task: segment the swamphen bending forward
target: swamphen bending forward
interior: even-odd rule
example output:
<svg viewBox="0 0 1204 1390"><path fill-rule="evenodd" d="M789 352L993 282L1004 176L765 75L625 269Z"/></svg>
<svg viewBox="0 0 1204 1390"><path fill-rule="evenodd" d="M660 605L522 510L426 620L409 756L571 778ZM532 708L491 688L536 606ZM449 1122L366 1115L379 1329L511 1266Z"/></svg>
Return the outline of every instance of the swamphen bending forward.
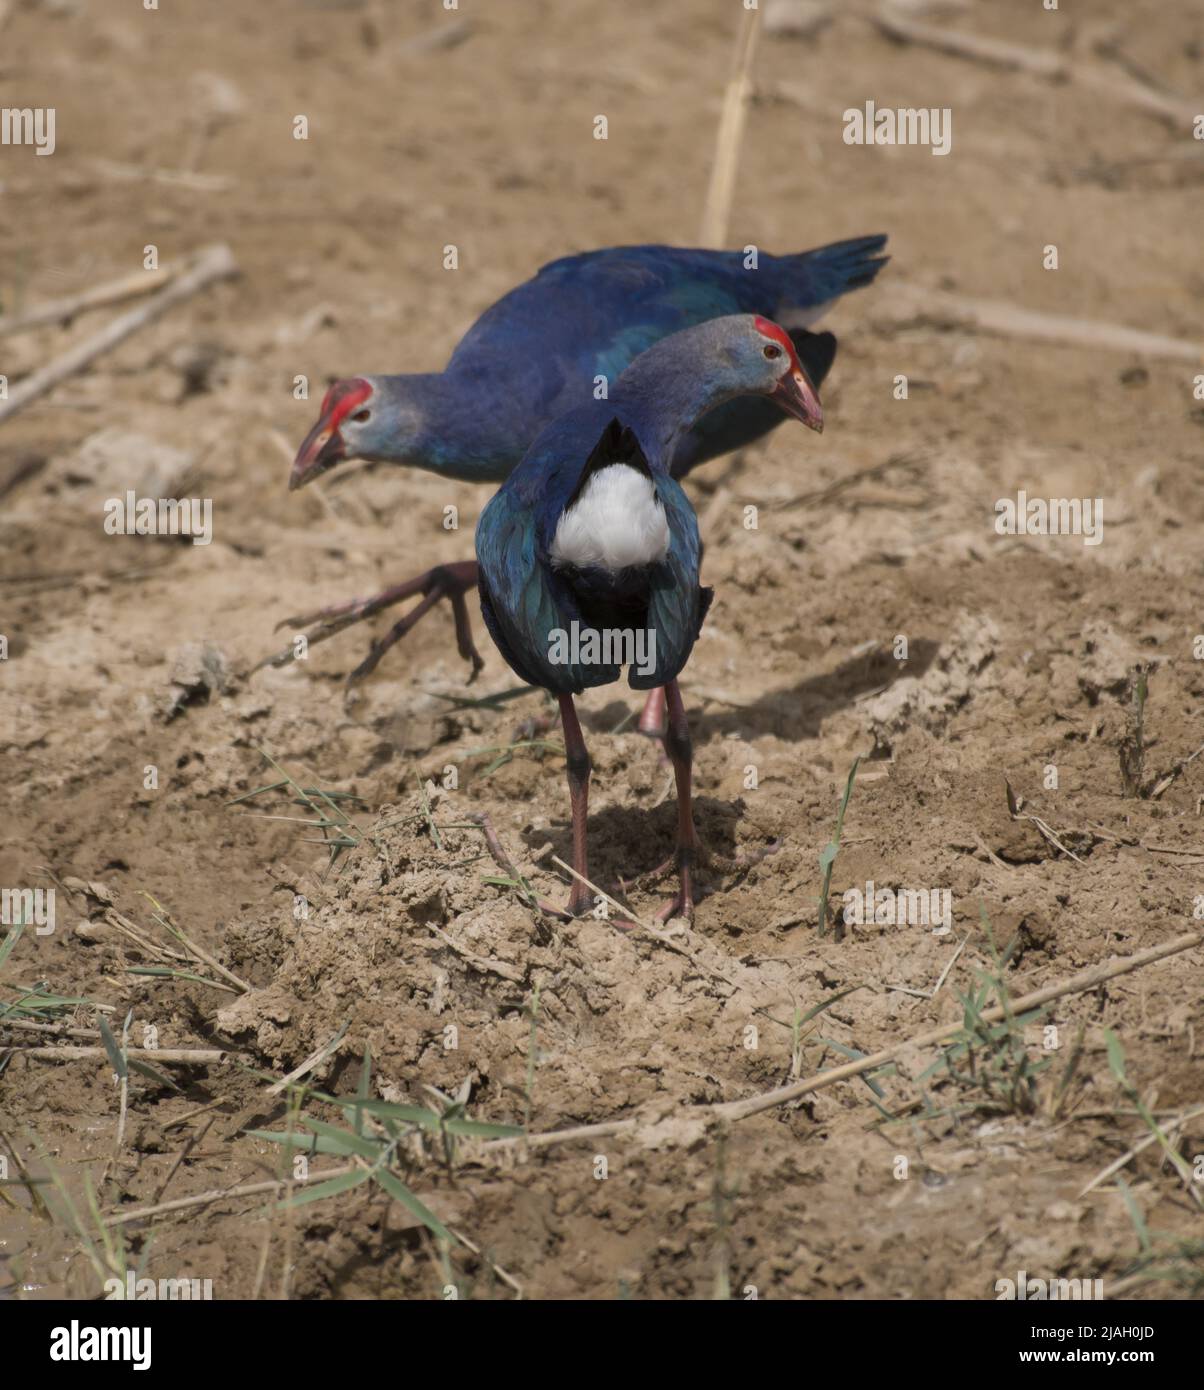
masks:
<svg viewBox="0 0 1204 1390"><path fill-rule="evenodd" d="M664 745L674 766L678 804L677 858L680 892L660 916L693 914L692 864L698 846L691 805L691 749L687 720L677 680L697 639L712 593L699 584L701 545L696 516L671 468L684 439L712 412L744 395L768 398L818 431L823 427L819 400L786 330L760 316L721 317L666 338L640 355L620 377L609 399L575 408L543 431L480 517L476 533L481 609L487 626L504 659L523 680L557 694L564 729L571 805L574 883L567 911L573 916L589 905L586 839L587 794L591 766L572 698L584 689L617 681L625 664L633 689L665 688L669 721Z"/></svg>
<svg viewBox="0 0 1204 1390"><path fill-rule="evenodd" d="M319 420L298 450L289 488L299 488L346 459L361 458L421 468L456 480L501 482L516 467L541 429L594 394L598 377L612 384L639 354L670 334L724 315L758 313L785 324L813 382L820 385L835 355L835 337L805 331L845 292L871 283L883 263L884 235L842 241L802 253L780 256L647 245L604 249L556 260L489 308L462 339L442 373L354 377L334 383L325 396ZM480 669L464 597L477 581L476 565L469 561L439 567L376 595L289 618L282 626L308 627L311 645L394 604L419 595L422 600L377 643L351 677L354 681L373 670L383 654L444 596L452 601L460 655ZM677 479L701 462L749 444L782 422L783 414L773 402L752 397L733 400L679 431L663 465ZM295 656L292 644L269 661L282 666Z"/></svg>

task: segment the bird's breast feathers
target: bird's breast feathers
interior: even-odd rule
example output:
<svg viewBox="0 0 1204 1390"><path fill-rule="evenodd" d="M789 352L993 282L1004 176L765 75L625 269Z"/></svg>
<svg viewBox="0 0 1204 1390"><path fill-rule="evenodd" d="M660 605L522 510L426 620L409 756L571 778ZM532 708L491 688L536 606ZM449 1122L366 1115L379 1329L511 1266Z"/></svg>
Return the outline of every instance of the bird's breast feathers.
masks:
<svg viewBox="0 0 1204 1390"><path fill-rule="evenodd" d="M624 463L614 463L599 469L592 474L581 492L559 517L550 552L554 567L601 568L612 573L659 563L667 555L671 540L668 520L653 480L647 473Z"/></svg>

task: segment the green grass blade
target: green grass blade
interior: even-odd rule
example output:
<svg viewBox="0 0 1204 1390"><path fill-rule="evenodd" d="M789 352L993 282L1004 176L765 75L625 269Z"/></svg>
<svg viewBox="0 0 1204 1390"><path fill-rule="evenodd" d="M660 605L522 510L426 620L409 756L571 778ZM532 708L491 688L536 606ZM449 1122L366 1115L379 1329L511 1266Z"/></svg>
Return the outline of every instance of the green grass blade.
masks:
<svg viewBox="0 0 1204 1390"><path fill-rule="evenodd" d="M285 1131L245 1130L242 1134L265 1142L274 1143L310 1154L323 1154L347 1156L346 1146L316 1135Z"/></svg>
<svg viewBox="0 0 1204 1390"><path fill-rule="evenodd" d="M308 1188L294 1197L286 1200L278 1205L281 1210L295 1208L348 1191L366 1181L373 1176L372 1169L361 1169L354 1172L346 1173Z"/></svg>
<svg viewBox="0 0 1204 1390"><path fill-rule="evenodd" d="M106 1052L119 1079L124 1080L128 1077L127 1059L103 1016L99 1016L97 1021L99 1029Z"/></svg>
<svg viewBox="0 0 1204 1390"><path fill-rule="evenodd" d="M24 930L24 923L18 923L10 930L3 943L0 943L0 969L4 965Z"/></svg>
<svg viewBox="0 0 1204 1390"><path fill-rule="evenodd" d="M346 1097L331 1097L332 1102L341 1108L351 1110L360 1110L378 1117L396 1119L437 1132L441 1126L441 1116L426 1108L374 1099L365 1099Z"/></svg>
<svg viewBox="0 0 1204 1390"><path fill-rule="evenodd" d="M371 1055L370 1044L366 1044L357 1089L357 1098L363 1102L371 1098L370 1088L371 1076ZM362 1108L355 1111L355 1133L360 1136L363 1132L363 1118L364 1112Z"/></svg>
<svg viewBox="0 0 1204 1390"><path fill-rule="evenodd" d="M374 1160L380 1157L381 1149L380 1143L308 1116L300 1116L300 1122L316 1134L335 1144L343 1145L343 1152L349 1156L355 1155Z"/></svg>
<svg viewBox="0 0 1204 1390"><path fill-rule="evenodd" d="M386 1169L377 1169L372 1173L376 1180L386 1192L413 1214L438 1238L455 1244L459 1243L457 1239L429 1209L392 1173Z"/></svg>
<svg viewBox="0 0 1204 1390"><path fill-rule="evenodd" d="M482 1122L460 1118L445 1121L444 1127L450 1134L474 1136L485 1138L514 1138L523 1136L526 1132L523 1127L505 1124Z"/></svg>
<svg viewBox="0 0 1204 1390"><path fill-rule="evenodd" d="M127 1063L130 1069L151 1080L172 1090L179 1091L183 1089L167 1075L141 1059L133 1058L127 1058Z"/></svg>
<svg viewBox="0 0 1204 1390"><path fill-rule="evenodd" d="M844 794L839 808L833 837L819 857L819 864L823 874L823 879L819 904L820 910L819 933L822 937L826 932L828 917L828 903L833 866L838 855L842 829L854 782L861 759L859 756L854 758L847 780ZM837 936L841 934L838 929Z"/></svg>

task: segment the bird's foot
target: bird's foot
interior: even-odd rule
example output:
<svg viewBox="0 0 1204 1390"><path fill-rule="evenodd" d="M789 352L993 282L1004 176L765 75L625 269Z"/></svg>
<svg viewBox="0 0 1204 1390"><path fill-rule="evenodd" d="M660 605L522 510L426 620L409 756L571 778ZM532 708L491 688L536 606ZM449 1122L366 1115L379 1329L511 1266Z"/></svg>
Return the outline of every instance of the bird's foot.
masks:
<svg viewBox="0 0 1204 1390"><path fill-rule="evenodd" d="M630 881L621 878L609 889L621 902L632 888L646 889L653 886L675 869L681 876L681 886L676 897L658 911L654 920L663 922L677 916L684 916L691 921L697 901L710 894L711 890L704 889L698 892L694 890L692 868L705 855L700 843L685 852L679 851L654 869ZM611 924L625 931L638 928L641 924L633 918L611 917Z"/></svg>
<svg viewBox="0 0 1204 1390"><path fill-rule="evenodd" d="M724 856L708 849L701 840L696 840L691 849L691 864L717 870L723 873L735 873L749 869L778 851L782 845L782 839L776 839L764 847L742 849L732 856ZM654 886L679 867L679 854L676 852L660 864L630 881L619 880L612 890L620 894L634 887L647 888ZM695 904L702 896L709 896L709 889L695 895Z"/></svg>
<svg viewBox="0 0 1204 1390"><path fill-rule="evenodd" d="M681 891L655 914L655 920L661 925L677 918L682 918L692 923L696 904L693 895Z"/></svg>
<svg viewBox="0 0 1204 1390"><path fill-rule="evenodd" d="M571 897L565 909L554 913L563 919L575 920L585 916L594 917L625 933L639 929L642 924L631 918L621 915L612 915L611 905L602 900L595 901L592 895L587 892L582 900L578 901ZM540 906L548 910L542 902Z"/></svg>
<svg viewBox="0 0 1204 1390"><path fill-rule="evenodd" d="M466 819L477 824L480 828L485 839L486 847L494 861L508 880L521 884L524 880L504 847L488 814L483 812L466 812ZM551 903L532 894L525 899L540 912L562 920L571 920L575 914L571 909L572 899L569 908L562 909ZM576 887L572 898L577 898Z"/></svg>
<svg viewBox="0 0 1204 1390"><path fill-rule="evenodd" d="M644 884L657 882L676 867L680 875L679 894L657 912L656 920L664 922L680 916L691 922L697 902L710 895L715 890L695 887L693 871L695 866L702 865L728 873L746 870L778 851L783 841L776 839L766 846L738 851L734 856L721 856L715 852L707 850L701 841L696 839L694 845L676 854L636 881Z"/></svg>
<svg viewBox="0 0 1204 1390"><path fill-rule="evenodd" d="M305 655L309 648L399 602L421 595L421 600L381 638L372 644L367 657L349 674L349 684L361 680L374 670L385 653L440 601L446 599L452 603L459 654L471 665L470 684L485 664L474 644L465 596L478 583L476 562L458 562L436 567L409 581L388 588L376 595L354 599L284 619L275 630L287 627L312 629L298 634L286 648L261 660L253 669L258 670L265 666L282 667Z"/></svg>
<svg viewBox="0 0 1204 1390"><path fill-rule="evenodd" d="M679 875L679 889L677 895L667 903L656 913L655 920L659 923L663 924L676 918L683 918L688 922L692 922L695 908L695 898L693 890L693 868L698 855L698 846L679 850L675 857Z"/></svg>

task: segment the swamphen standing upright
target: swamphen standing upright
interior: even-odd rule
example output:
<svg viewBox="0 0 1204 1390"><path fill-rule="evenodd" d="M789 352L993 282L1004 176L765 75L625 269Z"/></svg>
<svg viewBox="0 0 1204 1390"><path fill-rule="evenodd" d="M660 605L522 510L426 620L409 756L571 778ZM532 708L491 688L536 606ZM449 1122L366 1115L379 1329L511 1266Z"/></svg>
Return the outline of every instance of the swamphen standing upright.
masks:
<svg viewBox="0 0 1204 1390"><path fill-rule="evenodd" d="M691 749L687 721L677 681L696 640L712 594L699 583L701 544L695 514L672 469L683 443L711 413L744 396L766 397L817 430L823 429L820 402L786 330L762 317L739 315L715 319L664 339L640 355L620 377L610 398L573 409L543 431L480 517L476 533L481 605L486 625L505 659L521 679L557 694L565 735L572 817L574 884L567 911L575 915L588 905L586 823L590 762L572 699L585 688L616 682L627 663L629 685L639 689L665 688L668 713L665 747L674 766L678 801L677 860L681 891L661 915L693 913L692 863L697 846L691 803Z"/></svg>
<svg viewBox="0 0 1204 1390"><path fill-rule="evenodd" d="M831 334L812 335L806 331L840 295L871 282L884 262L885 235L862 237L787 256L675 248L661 245L610 248L556 260L489 308L462 339L442 373L353 377L333 384L293 466L289 488L299 488L344 460L357 457L412 466L467 481L502 481L520 461L539 431L566 411L591 398L600 377L611 383L646 349L670 334L720 316L742 313L760 314L787 325L796 351L817 386L830 368L837 344ZM476 565L462 562L435 569L380 594L287 619L288 626L319 624L309 635L311 645L403 599L422 595L422 601L373 647L351 679L369 674L385 651L443 596L452 600L460 653L479 668L464 596L476 582ZM748 444L775 427L784 418L776 403L752 397L732 401L679 432L664 466L677 478L701 462ZM282 666L294 656L291 646L271 661Z"/></svg>

